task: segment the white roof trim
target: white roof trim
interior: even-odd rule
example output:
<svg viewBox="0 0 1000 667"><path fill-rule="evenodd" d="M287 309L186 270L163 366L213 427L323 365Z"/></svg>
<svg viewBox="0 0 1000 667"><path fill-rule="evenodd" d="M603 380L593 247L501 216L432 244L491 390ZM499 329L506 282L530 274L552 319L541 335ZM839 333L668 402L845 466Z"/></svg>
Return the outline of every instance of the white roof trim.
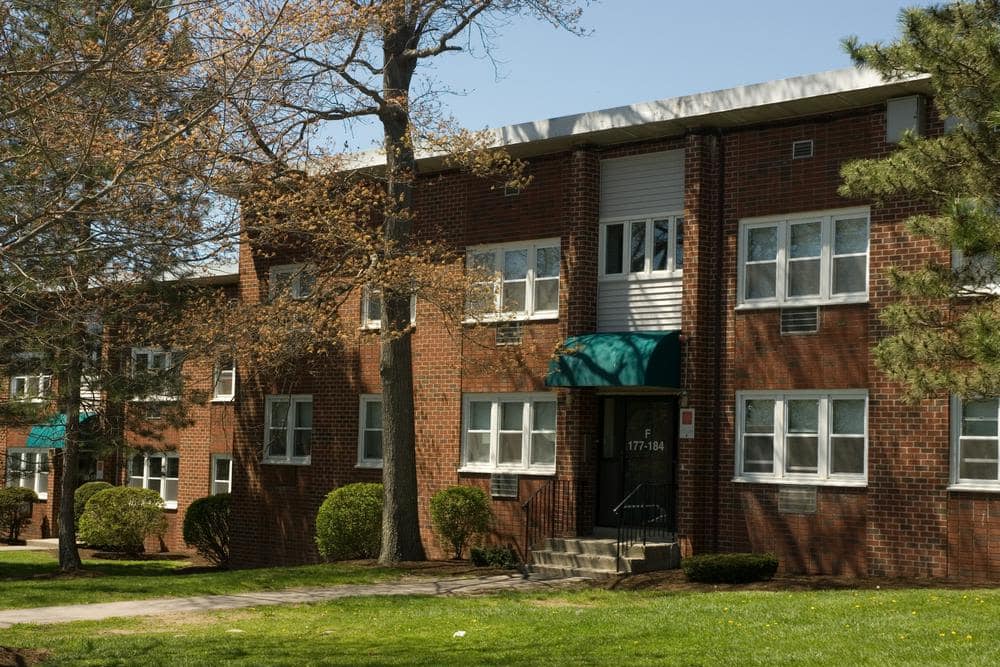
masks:
<svg viewBox="0 0 1000 667"><path fill-rule="evenodd" d="M918 75L896 81L888 81L872 70L851 67L836 70L631 105L506 126L488 130L495 138L494 145L507 147L637 127L650 124L683 121L690 123L697 118L782 104L813 98L842 95L930 79L928 75ZM352 169L384 165L384 153L379 149L344 157L346 163L339 166ZM440 153L418 152L418 159L440 157Z"/></svg>

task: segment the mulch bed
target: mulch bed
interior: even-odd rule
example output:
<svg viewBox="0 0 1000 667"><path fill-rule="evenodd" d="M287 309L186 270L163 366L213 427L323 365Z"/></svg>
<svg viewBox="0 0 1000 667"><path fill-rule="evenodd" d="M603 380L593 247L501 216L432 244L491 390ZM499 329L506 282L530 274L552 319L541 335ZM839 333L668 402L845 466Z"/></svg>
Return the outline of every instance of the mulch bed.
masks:
<svg viewBox="0 0 1000 667"><path fill-rule="evenodd" d="M719 591L768 591L779 592L802 591L841 590L911 589L942 589L996 588L998 583L960 581L924 578L890 578L784 574L775 576L772 580L745 584L707 584L688 581L682 571L678 569L633 575L605 582L603 587L613 590L646 590L672 592Z"/></svg>
<svg viewBox="0 0 1000 667"><path fill-rule="evenodd" d="M40 663L50 656L49 651L28 649L19 649L0 646L0 667L24 667Z"/></svg>

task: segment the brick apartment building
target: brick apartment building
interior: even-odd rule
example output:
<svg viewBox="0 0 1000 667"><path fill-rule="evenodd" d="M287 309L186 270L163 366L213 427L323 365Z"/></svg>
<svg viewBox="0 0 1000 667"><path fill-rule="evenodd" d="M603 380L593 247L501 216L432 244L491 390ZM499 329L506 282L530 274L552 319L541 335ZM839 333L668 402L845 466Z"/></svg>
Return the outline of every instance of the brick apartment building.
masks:
<svg viewBox="0 0 1000 667"><path fill-rule="evenodd" d="M903 220L917 210L909 201L882 205L839 197L840 167L848 160L888 155L905 128L933 135L948 125L934 116L927 79L885 82L872 74L849 69L502 128L496 138L529 164L531 186L513 193L425 160L416 195L417 219L433 222L470 263L497 269L497 306L511 305L502 322L457 337L427 302L415 302L413 348L419 502L424 542L432 556L445 556L429 529L428 500L438 490L454 484L479 484L491 494L496 523L494 541L524 548L542 533L606 534L620 523L615 510L637 488L656 490L653 504L685 554L736 550L773 551L792 572L989 579L1000 577L1000 474L997 463L998 399L965 401L943 396L912 405L875 367L868 350L886 333L877 315L892 298L888 268L913 265L948 253L907 235ZM376 303L362 296L344 308L361 331L356 344L331 357L309 361L312 371L262 384L239 372L233 409L234 560L241 566L315 561L314 520L321 501L333 487L380 478L381 429ZM245 302L263 298L273 282L295 275L296 267L266 259L245 244L240 255L239 292ZM207 429L179 437L180 487L198 496L209 486ZM497 373L495 360L517 361Z"/></svg>
<svg viewBox="0 0 1000 667"><path fill-rule="evenodd" d="M123 428L126 421L114 416L98 386L82 391L79 482L100 481L151 489L159 492L164 501L167 529L161 540L151 538L146 545L147 551L166 549L173 551L185 549L181 531L184 513L192 501L210 494L230 491L233 477L232 453L235 429L233 398L235 386L235 369L193 356L184 359L181 366L178 352L150 346L147 341L115 341L105 335L104 363L116 362L133 368L154 370L179 369L186 389L201 390L209 399L188 409L184 417L190 424L179 429L154 416L160 404L177 400L169 396L145 397L125 406L123 410L140 410L152 417L144 425L144 433L126 432L123 437L126 447L92 447L87 435L95 430L91 421L106 420L103 428ZM32 519L21 537L30 538L57 536L65 417L57 414L51 421L33 426L0 425L0 450L5 483L33 489L39 498L32 511ZM57 390L44 366L28 370L0 386L0 400L49 401ZM234 295L239 281L235 265L221 265L190 281L204 288L226 290Z"/></svg>

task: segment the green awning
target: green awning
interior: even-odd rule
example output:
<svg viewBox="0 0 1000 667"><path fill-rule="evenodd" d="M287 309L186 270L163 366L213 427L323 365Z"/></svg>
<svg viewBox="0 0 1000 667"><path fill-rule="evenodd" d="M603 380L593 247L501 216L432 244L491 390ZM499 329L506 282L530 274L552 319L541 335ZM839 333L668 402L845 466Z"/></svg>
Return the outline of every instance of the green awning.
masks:
<svg viewBox="0 0 1000 667"><path fill-rule="evenodd" d="M558 355L551 361L545 385L556 387L627 387L663 387L680 388L681 352L680 331L601 333L568 337Z"/></svg>
<svg viewBox="0 0 1000 667"><path fill-rule="evenodd" d="M67 419L65 413L60 413L44 424L34 425L29 433L26 443L26 448L63 448L64 444ZM94 413L81 412L78 417L81 424L94 417Z"/></svg>

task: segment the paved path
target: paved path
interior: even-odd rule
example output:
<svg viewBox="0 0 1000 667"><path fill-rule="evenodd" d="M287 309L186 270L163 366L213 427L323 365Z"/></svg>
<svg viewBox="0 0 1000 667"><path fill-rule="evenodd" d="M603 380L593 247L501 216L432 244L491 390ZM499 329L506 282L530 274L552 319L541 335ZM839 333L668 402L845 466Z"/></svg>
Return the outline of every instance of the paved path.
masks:
<svg viewBox="0 0 1000 667"><path fill-rule="evenodd" d="M485 577L470 577L439 579L415 579L368 585L346 585L318 588L178 598L166 598L8 610L0 610L0 630L18 623L49 624L88 620L100 620L113 617L127 617L199 612L271 605L288 605L320 602L352 596L437 595L464 595L506 590L533 590L562 587L585 580L578 578L547 580L525 579L520 575L497 575Z"/></svg>

